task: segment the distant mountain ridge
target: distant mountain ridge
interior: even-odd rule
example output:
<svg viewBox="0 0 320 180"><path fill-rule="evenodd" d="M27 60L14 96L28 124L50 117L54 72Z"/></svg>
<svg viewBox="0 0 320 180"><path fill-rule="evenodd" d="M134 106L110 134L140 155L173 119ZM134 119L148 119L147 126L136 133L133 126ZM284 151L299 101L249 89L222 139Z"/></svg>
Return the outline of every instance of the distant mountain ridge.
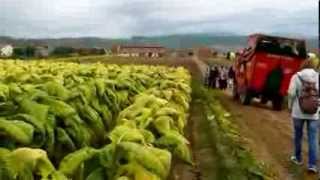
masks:
<svg viewBox="0 0 320 180"><path fill-rule="evenodd" d="M93 47L110 48L115 44L155 44L164 46L168 48L190 48L202 46L207 46L215 48L223 51L231 49L237 49L246 46L247 36L241 35L236 35L227 33L211 34L203 33L201 34L188 34L174 35L154 36L150 37L140 36L135 36L131 38L115 39L108 38L90 37L71 38L43 39L28 39L16 38L0 36L0 44L11 44L15 46L28 46L26 45L37 46L46 45L55 47L60 46L68 46L78 48L91 48ZM308 49L317 49L318 41L316 37L306 39Z"/></svg>

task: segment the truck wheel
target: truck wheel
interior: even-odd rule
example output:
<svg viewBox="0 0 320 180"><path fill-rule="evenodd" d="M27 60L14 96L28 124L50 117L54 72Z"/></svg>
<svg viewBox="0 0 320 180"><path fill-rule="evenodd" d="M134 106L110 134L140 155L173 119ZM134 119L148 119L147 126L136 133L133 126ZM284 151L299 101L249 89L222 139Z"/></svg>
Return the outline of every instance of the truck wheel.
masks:
<svg viewBox="0 0 320 180"><path fill-rule="evenodd" d="M264 96L262 96L261 99L260 103L263 104L267 104L268 100L268 98Z"/></svg>
<svg viewBox="0 0 320 180"><path fill-rule="evenodd" d="M245 91L239 94L239 97L241 104L245 105L249 105L251 101L251 97L250 93L246 90Z"/></svg>
<svg viewBox="0 0 320 180"><path fill-rule="evenodd" d="M273 109L277 111L281 111L283 107L283 97L280 97L278 96L273 98L272 103Z"/></svg>

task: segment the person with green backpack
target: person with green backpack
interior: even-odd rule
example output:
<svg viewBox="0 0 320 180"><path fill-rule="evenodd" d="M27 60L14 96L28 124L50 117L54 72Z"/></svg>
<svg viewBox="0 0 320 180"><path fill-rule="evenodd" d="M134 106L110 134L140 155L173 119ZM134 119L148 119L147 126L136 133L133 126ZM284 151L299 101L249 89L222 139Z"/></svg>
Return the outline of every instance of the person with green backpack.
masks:
<svg viewBox="0 0 320 180"><path fill-rule="evenodd" d="M311 61L307 60L301 65L300 71L295 74L291 79L288 91L288 106L293 122L293 129L294 135L293 140L294 148L294 152L290 159L294 163L298 165L302 165L302 150L303 130L304 124L307 124L308 146L308 171L310 172L317 173L318 171L317 167L318 145L318 128L319 110L318 106L319 102L319 76L318 72L316 72L314 64Z"/></svg>

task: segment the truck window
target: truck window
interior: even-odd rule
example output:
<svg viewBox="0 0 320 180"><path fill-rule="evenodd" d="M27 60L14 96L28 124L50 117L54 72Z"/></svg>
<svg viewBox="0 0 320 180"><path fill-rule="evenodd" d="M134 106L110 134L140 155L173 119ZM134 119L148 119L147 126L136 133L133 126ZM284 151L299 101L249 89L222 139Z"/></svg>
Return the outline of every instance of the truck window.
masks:
<svg viewBox="0 0 320 180"><path fill-rule="evenodd" d="M292 40L288 40L272 38L264 38L259 40L256 47L256 51L265 52L272 54L287 56L294 57L306 58L306 51L304 43L299 41Z"/></svg>

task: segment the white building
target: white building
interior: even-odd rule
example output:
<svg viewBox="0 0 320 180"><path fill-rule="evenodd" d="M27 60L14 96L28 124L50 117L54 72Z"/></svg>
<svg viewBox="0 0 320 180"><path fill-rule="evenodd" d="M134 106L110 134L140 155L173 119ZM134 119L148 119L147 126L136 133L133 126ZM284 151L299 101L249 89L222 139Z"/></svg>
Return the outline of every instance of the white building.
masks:
<svg viewBox="0 0 320 180"><path fill-rule="evenodd" d="M1 45L0 43L0 57L11 57L13 53L13 46L9 45Z"/></svg>
<svg viewBox="0 0 320 180"><path fill-rule="evenodd" d="M143 57L156 58L163 57L166 52L166 51L165 47L160 46L156 45L120 45L115 48L115 52L118 56L127 57Z"/></svg>
<svg viewBox="0 0 320 180"><path fill-rule="evenodd" d="M34 56L38 58L47 58L49 55L49 50L48 46L39 46L35 47L35 49Z"/></svg>

